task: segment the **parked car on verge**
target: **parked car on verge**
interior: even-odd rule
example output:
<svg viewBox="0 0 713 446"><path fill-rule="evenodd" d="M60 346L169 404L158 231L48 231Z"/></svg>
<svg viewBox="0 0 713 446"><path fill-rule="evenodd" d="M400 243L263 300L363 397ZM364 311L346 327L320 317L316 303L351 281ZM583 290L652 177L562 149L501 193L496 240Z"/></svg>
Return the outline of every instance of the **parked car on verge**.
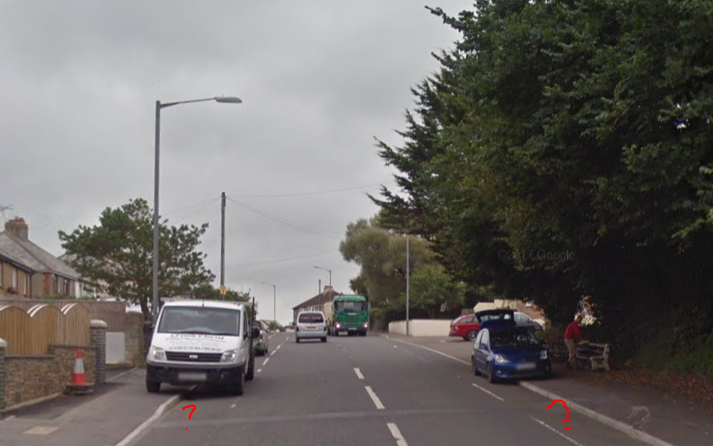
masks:
<svg viewBox="0 0 713 446"><path fill-rule="evenodd" d="M260 330L258 337L254 341L253 347L255 352L260 356L263 356L267 354L269 349L269 332L267 324L263 321L257 321L254 322L254 327Z"/></svg>
<svg viewBox="0 0 713 446"><path fill-rule="evenodd" d="M162 383L169 383L174 385L195 384L216 384L227 385L235 395L243 395L246 380L252 380L254 376L254 353L251 342L260 334L257 328L250 329L249 316L245 305L219 301L196 300L166 302L161 308L147 356L146 388L149 393L159 392Z"/></svg>
<svg viewBox="0 0 713 446"><path fill-rule="evenodd" d="M489 382L494 383L500 380L521 378L537 376L550 377L552 368L548 350L536 337L530 327L517 326L512 320L494 320L484 322L475 340L471 357L472 373L477 376L483 374L487 375Z"/></svg>
<svg viewBox="0 0 713 446"><path fill-rule="evenodd" d="M541 325L531 319L523 313L510 309L495 309L481 311L471 314L460 316L450 323L449 337L460 337L466 340L474 341L481 327L482 323L492 320L514 320L518 326L528 327L534 330L542 330Z"/></svg>
<svg viewBox="0 0 713 446"><path fill-rule="evenodd" d="M296 325L295 338L297 343L304 339L321 339L322 342L327 342L327 330L326 319L324 313L320 311L304 311L299 314L297 320Z"/></svg>

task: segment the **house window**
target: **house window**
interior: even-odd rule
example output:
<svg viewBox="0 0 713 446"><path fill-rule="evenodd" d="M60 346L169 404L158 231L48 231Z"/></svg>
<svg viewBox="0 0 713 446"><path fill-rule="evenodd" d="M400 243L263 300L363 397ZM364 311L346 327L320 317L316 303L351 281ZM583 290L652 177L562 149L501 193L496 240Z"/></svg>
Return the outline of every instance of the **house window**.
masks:
<svg viewBox="0 0 713 446"><path fill-rule="evenodd" d="M4 287L4 283L3 279L4 275L4 265L1 261L0 264L0 288L2 288Z"/></svg>
<svg viewBox="0 0 713 446"><path fill-rule="evenodd" d="M70 287L71 283L70 280L65 279L63 280L64 288L64 294L66 295L70 295Z"/></svg>
<svg viewBox="0 0 713 446"><path fill-rule="evenodd" d="M27 273L25 273L24 279L25 277L24 292L24 296L29 296L30 284L30 275Z"/></svg>
<svg viewBox="0 0 713 446"><path fill-rule="evenodd" d="M12 268L12 286L16 291L18 286L17 284L18 280L17 274L17 270L16 268Z"/></svg>
<svg viewBox="0 0 713 446"><path fill-rule="evenodd" d="M53 275L53 293L55 294L59 294L60 292L60 288L59 277L55 275L54 277Z"/></svg>

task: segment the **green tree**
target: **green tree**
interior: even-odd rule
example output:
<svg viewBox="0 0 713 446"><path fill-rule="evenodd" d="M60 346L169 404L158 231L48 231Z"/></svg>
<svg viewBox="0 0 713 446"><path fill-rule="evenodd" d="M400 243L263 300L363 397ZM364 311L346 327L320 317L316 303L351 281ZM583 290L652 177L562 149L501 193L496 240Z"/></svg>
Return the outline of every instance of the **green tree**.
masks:
<svg viewBox="0 0 713 446"><path fill-rule="evenodd" d="M348 225L346 238L340 245L340 250L345 260L358 264L361 268L359 275L351 280L351 284L354 291L368 296L373 308L381 310L401 310L405 308L406 271L406 235L382 228L383 215L377 215L369 221L362 219ZM413 309L431 317L435 317L444 303L458 306L462 305L465 285L449 275L439 263L436 255L430 247L430 243L417 236L409 236L410 266L414 300L410 303Z"/></svg>
<svg viewBox="0 0 713 446"><path fill-rule="evenodd" d="M226 292L224 296L220 294L220 289L208 283L204 283L193 288L191 294L194 299L219 300L238 302L251 302L251 297L249 292L242 292L226 288Z"/></svg>
<svg viewBox="0 0 713 446"><path fill-rule="evenodd" d="M425 311L430 318L435 318L445 304L450 307L462 307L465 294L465 284L454 280L445 270L440 264L429 264L422 267L414 273L410 281L410 306Z"/></svg>
<svg viewBox="0 0 713 446"><path fill-rule="evenodd" d="M135 199L118 208L106 208L99 217L99 224L91 227L81 225L70 234L59 230L59 237L65 250L76 257L72 264L80 274L96 283L103 291L139 304L146 319L152 318L147 302L152 294L152 262L153 238L152 211L144 199ZM198 250L201 236L206 232L208 225L204 224L199 227L186 225L170 226L164 218L160 223L159 292L162 297L174 296L189 291L194 287L212 281L215 277L204 265L205 254Z"/></svg>
<svg viewBox="0 0 713 446"><path fill-rule="evenodd" d="M713 277L697 274L713 247L713 56L707 44L713 23L713 3L705 0L638 0L623 2L612 0L478 0L474 9L452 17L435 8L431 11L463 35L453 50L437 57L442 69L415 89L416 113L407 115L404 147L394 148L381 144L381 158L400 172L396 179L400 194L384 189L380 201L386 227L418 234L430 240L451 275L468 283L470 292L535 299L555 322L570 320L582 294L592 295L595 308L620 346L635 346L660 333L660 326L682 325L675 336L668 336L672 347L708 336L713 320ZM660 308L677 308L670 315Z"/></svg>
<svg viewBox="0 0 713 446"><path fill-rule="evenodd" d="M386 303L397 300L400 294L405 288L406 256L405 235L397 234L378 226L378 218L374 217L369 221L362 219L348 225L345 238L340 244L340 250L345 260L358 264L361 268L360 274L352 280L352 285L365 292L373 304ZM412 237L410 242L411 256L411 268L416 269L422 264L432 261L433 254L428 248L425 241L417 237Z"/></svg>

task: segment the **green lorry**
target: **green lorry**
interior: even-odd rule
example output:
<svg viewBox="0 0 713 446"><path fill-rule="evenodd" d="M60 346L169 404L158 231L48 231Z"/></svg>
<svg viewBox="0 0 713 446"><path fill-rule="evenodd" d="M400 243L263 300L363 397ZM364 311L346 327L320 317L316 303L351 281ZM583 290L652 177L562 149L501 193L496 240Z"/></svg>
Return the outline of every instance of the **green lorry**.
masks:
<svg viewBox="0 0 713 446"><path fill-rule="evenodd" d="M353 295L337 295L332 302L325 305L325 314L327 321L327 327L329 335L334 336L338 336L342 333L348 333L348 335L358 334L360 336L366 336L368 331L369 309L369 303L365 296Z"/></svg>

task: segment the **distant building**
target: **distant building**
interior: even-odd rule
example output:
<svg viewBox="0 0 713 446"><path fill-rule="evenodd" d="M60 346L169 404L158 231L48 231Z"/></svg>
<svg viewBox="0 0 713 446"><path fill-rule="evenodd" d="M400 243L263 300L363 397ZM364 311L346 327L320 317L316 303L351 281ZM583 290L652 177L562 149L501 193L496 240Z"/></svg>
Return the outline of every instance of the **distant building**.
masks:
<svg viewBox="0 0 713 446"><path fill-rule="evenodd" d="M303 311L324 311L324 305L329 302L333 301L335 297L342 294L334 290L332 286L325 286L323 292L306 300L293 308L293 321L296 321L299 313Z"/></svg>
<svg viewBox="0 0 713 446"><path fill-rule="evenodd" d="M32 242L29 238L29 228L24 219L17 217L6 222L4 231L0 233L0 296L15 298L40 298L61 295L69 297L78 297L84 295L83 287L85 283L80 277L79 273L70 266L53 255Z"/></svg>

